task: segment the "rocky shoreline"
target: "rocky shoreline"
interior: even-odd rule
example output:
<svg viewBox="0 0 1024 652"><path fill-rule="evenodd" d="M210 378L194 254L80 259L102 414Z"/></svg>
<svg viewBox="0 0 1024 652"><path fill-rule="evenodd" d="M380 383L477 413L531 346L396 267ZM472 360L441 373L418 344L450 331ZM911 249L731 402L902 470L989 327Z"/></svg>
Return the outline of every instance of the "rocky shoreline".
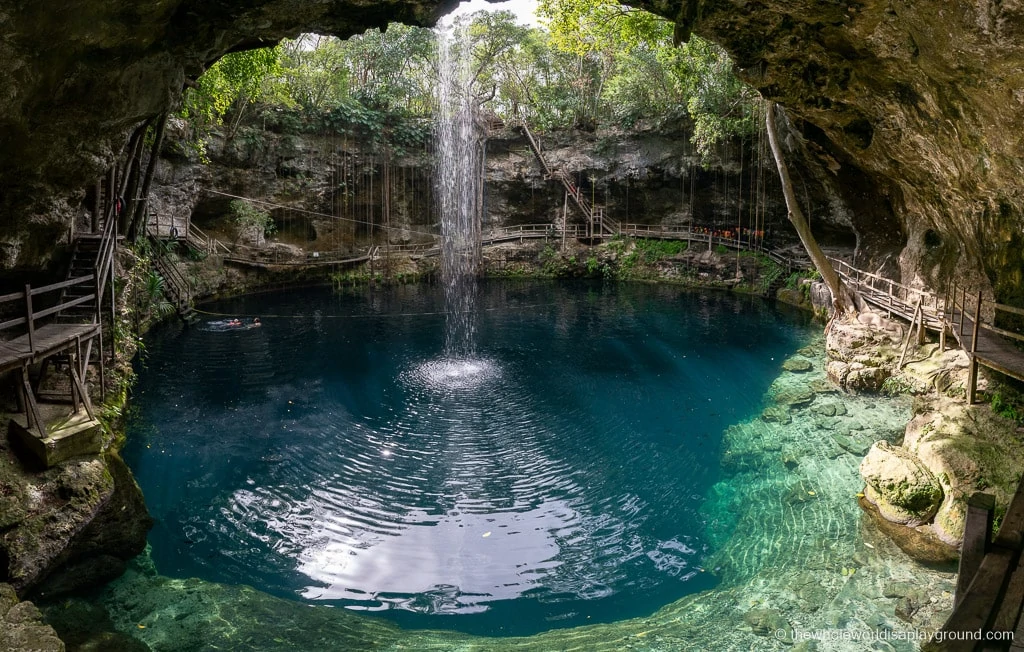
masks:
<svg viewBox="0 0 1024 652"><path fill-rule="evenodd" d="M1016 421L996 414L988 404L968 405L965 398L969 360L965 352L956 348L941 351L935 342L913 347L904 366L899 368L902 327L888 322L879 315L861 315L859 319L832 323L826 341L829 378L848 391L914 395L913 415L898 443L875 442L859 467L865 482L864 498L884 520L907 527L898 537L903 540L919 535L924 540L938 540L949 546L954 556L962 539L967 500L975 493L986 492L995 496L997 525L1018 485L1024 457L1024 431ZM983 389L987 381L981 375L980 385Z"/></svg>
<svg viewBox="0 0 1024 652"><path fill-rule="evenodd" d="M900 550L923 563L948 567L962 531L964 501L976 490L992 491L1003 508L1017 486L1014 471L1024 458L1016 424L995 414L985 405L966 406L962 397L966 371L962 352L939 352L933 343L916 349L903 369L895 369L901 329L878 318L830 324L825 338L786 362L753 431L748 425L724 435L722 467L729 474L752 473L764 467L766 452L787 473L801 473L813 459L847 459L860 466L864 488L860 506L878 547ZM38 475L22 467L5 441L0 446L0 541L7 563L6 580L18 596L50 600L85 587L104 584L134 565L130 560L143 550L150 521L136 484L116 453L77 459ZM553 253L544 246L509 248L490 269L495 274L564 276L621 273L623 261L632 251L620 246ZM736 270L736 253L685 252L628 269L637 280L667 276L678 282L726 289L724 278ZM901 429L880 438L875 430L847 426L853 397L880 393L915 395L912 418L903 417ZM821 500L818 491L802 481L789 484L781 497L793 508L804 509L809 501ZM754 635L779 619L777 613L755 611L741 617ZM940 625L948 602L941 599L910 611L927 613L928 626ZM165 579L135 568L115 584L134 587ZM208 287L224 292L253 289L249 281L233 286L228 273ZM794 420L815 428L811 450L794 432ZM805 309L820 291L809 289L788 291ZM754 266L736 290L758 287L761 268ZM701 263L716 274L668 274L670 270L699 270ZM35 628L39 621L23 616L32 609L21 606L14 614ZM726 552L721 569L723 580L731 577ZM840 577L850 578L854 567L843 565ZM901 594L898 599L915 603L921 600ZM827 357L814 361L823 349ZM210 261L180 264L209 265ZM946 574L936 580L948 584Z"/></svg>

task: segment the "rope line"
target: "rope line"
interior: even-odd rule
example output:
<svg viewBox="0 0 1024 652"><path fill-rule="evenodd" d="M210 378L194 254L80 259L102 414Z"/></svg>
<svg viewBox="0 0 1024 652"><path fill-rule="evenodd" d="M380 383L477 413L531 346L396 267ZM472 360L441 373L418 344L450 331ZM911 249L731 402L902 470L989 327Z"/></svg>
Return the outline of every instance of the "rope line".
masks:
<svg viewBox="0 0 1024 652"><path fill-rule="evenodd" d="M267 201L219 191L215 190L207 189L206 192L231 198L243 200L269 207L335 220L350 222L358 224L368 225L377 229L382 229L389 232L392 228L388 226L383 226L371 220L363 220L338 216L279 204ZM402 232L439 238L439 234L409 229L401 229Z"/></svg>

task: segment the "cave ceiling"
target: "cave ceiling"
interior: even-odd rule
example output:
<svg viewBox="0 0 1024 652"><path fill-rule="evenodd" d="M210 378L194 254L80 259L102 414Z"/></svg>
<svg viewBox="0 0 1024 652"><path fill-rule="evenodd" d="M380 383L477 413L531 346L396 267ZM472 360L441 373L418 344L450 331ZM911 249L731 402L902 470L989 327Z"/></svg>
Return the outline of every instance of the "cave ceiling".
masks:
<svg viewBox="0 0 1024 652"><path fill-rule="evenodd" d="M1022 274L1021 250L1024 113L1024 17L1020 1L976 2L869 0L862 2L791 0L706 0L702 2L639 0L633 3L676 21L680 39L696 33L726 47L746 80L786 108L797 148L832 174L870 263L880 263L888 255L907 280L935 286L954 273L1005 295ZM224 52L267 44L308 31L346 36L393 21L429 26L455 4L418 0L364 1L309 0L169 0L141 3L118 0L81 0L59 4L0 1L0 184L0 245L32 227L66 221L91 183L111 164L135 125L174 106L184 88Z"/></svg>

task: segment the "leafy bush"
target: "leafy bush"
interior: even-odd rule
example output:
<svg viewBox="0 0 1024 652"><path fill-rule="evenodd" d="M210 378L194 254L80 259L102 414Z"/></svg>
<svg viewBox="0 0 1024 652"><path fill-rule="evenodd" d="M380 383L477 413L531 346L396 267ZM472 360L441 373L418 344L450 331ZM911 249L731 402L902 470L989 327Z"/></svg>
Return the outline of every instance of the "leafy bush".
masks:
<svg viewBox="0 0 1024 652"><path fill-rule="evenodd" d="M643 262L648 263L656 262L670 256L676 255L686 251L687 245L686 241L666 240L638 239L635 242L637 255Z"/></svg>
<svg viewBox="0 0 1024 652"><path fill-rule="evenodd" d="M233 200L230 204L231 211L239 231L239 236L248 235L253 238L257 245L262 245L266 237L276 232L276 225L269 212L258 209L247 200Z"/></svg>

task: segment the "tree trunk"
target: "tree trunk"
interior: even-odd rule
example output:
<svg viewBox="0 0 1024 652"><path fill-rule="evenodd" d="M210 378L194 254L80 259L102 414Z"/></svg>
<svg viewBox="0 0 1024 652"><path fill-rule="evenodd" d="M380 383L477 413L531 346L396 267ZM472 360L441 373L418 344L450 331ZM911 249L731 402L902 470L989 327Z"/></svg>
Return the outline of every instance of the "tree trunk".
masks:
<svg viewBox="0 0 1024 652"><path fill-rule="evenodd" d="M167 114L163 113L158 119L153 145L137 203L133 203L134 209L129 229L127 235L129 241L136 242L140 237L145 235L146 225L146 214L151 184L158 161L166 124ZM170 227L173 228L173 219Z"/></svg>
<svg viewBox="0 0 1024 652"><path fill-rule="evenodd" d="M144 136L152 120L147 120L139 126L133 134L128 149L128 158L126 162L124 175L121 181L118 194L123 203L121 213L117 216L119 233L126 233L130 226L135 204L135 196L137 189L140 161Z"/></svg>
<svg viewBox="0 0 1024 652"><path fill-rule="evenodd" d="M795 228L812 262L831 292L837 316L856 311L857 302L851 290L844 285L815 239L797 201L779 140L775 119L775 103L767 100L766 109L766 125L770 145L778 170L788 211L788 217Z"/></svg>

